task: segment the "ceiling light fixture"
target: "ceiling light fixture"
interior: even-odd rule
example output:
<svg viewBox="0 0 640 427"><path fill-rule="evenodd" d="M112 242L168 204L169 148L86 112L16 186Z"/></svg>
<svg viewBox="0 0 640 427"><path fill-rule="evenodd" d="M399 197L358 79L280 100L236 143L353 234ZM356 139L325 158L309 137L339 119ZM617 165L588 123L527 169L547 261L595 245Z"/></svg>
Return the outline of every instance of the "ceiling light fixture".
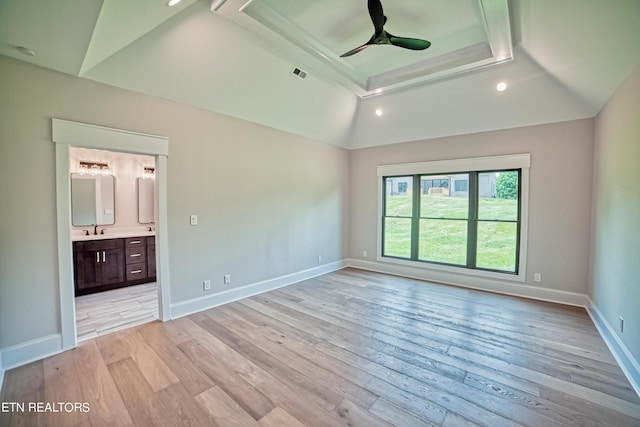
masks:
<svg viewBox="0 0 640 427"><path fill-rule="evenodd" d="M496 86L496 90L497 90L501 92L505 91L507 88L507 83L505 82L499 82Z"/></svg>
<svg viewBox="0 0 640 427"><path fill-rule="evenodd" d="M212 11L216 11L227 1L225 0L213 0L210 8Z"/></svg>
<svg viewBox="0 0 640 427"><path fill-rule="evenodd" d="M375 110L375 112L376 116L380 117L382 116L384 111L382 110L384 109L379 108Z"/></svg>
<svg viewBox="0 0 640 427"><path fill-rule="evenodd" d="M180 3L181 0L169 0L167 4L168 7L172 7L175 6Z"/></svg>

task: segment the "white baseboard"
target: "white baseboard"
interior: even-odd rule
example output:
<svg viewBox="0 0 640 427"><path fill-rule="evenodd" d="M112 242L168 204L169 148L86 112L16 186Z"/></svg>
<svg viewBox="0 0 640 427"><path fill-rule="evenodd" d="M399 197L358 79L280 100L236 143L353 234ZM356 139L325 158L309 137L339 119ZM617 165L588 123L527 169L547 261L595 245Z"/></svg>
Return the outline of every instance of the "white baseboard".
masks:
<svg viewBox="0 0 640 427"><path fill-rule="evenodd" d="M589 303L587 307L588 312L599 333L602 337L611 352L640 398L640 363L636 360L628 349L615 332L615 330L609 323L589 297L588 299Z"/></svg>
<svg viewBox="0 0 640 427"><path fill-rule="evenodd" d="M176 318L184 316L223 304L278 288L344 268L347 264L346 261L338 261L309 269L222 292L216 294L171 305L171 318ZM55 334L40 338L6 348L0 349L0 390L3 382L5 371L63 352L61 334Z"/></svg>
<svg viewBox="0 0 640 427"><path fill-rule="evenodd" d="M515 282L505 282L484 278L460 276L449 273L427 271L411 267L360 260L351 258L237 288L207 296L178 303L171 304L171 318L178 318L224 304L286 286L348 267L453 285L504 294L577 306L581 306L586 308L600 334L618 362L636 392L640 395L640 365L615 333L604 317L587 295L530 286ZM62 342L60 333L47 336L0 350L0 391L2 387L5 371L35 361L60 353L62 349Z"/></svg>
<svg viewBox="0 0 640 427"><path fill-rule="evenodd" d="M434 270L428 270L414 267L395 264L349 258L347 261L349 266L360 269L395 275L439 283L515 296L582 307L587 307L588 295L527 285L520 282L513 282L475 276L469 276Z"/></svg>
<svg viewBox="0 0 640 427"><path fill-rule="evenodd" d="M248 297L256 295L272 290L335 271L343 268L347 266L347 261L341 260L298 272L255 283L221 292L177 303L171 304L171 318L173 319L185 316Z"/></svg>
<svg viewBox="0 0 640 427"><path fill-rule="evenodd" d="M4 372L9 370L62 352L62 340L60 334L53 334L48 336L40 338L6 348L0 350L0 368L4 377Z"/></svg>

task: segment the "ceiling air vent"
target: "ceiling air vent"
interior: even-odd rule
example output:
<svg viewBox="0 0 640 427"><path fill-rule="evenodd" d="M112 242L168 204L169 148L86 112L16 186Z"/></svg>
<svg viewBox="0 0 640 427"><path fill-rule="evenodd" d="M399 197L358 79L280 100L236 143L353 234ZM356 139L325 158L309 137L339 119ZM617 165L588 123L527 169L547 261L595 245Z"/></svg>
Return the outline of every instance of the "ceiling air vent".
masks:
<svg viewBox="0 0 640 427"><path fill-rule="evenodd" d="M308 74L304 71L296 67L292 70L292 74L296 75L297 76L302 79L305 79L307 75Z"/></svg>

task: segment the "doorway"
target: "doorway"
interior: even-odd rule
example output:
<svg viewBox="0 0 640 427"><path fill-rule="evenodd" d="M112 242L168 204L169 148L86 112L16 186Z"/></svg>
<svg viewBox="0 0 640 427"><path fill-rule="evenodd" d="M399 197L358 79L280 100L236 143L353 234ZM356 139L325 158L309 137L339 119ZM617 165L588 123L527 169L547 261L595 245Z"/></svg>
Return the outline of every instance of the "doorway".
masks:
<svg viewBox="0 0 640 427"><path fill-rule="evenodd" d="M58 119L52 119L52 139L55 144L56 170L56 190L59 279L61 346L64 351L77 346L76 312L73 270L70 175L70 146L126 153L148 155L155 157L156 172L156 188L155 209L157 213L156 232L156 244L158 303L158 318L163 321L170 319L169 269L167 226L166 174L168 157L168 138Z"/></svg>
<svg viewBox="0 0 640 427"><path fill-rule="evenodd" d="M155 237L155 156L74 147L70 146L70 165L72 208L72 238L74 249L74 276L76 326L77 340L81 341L153 321L158 318L158 304L156 274ZM100 259L98 247L106 248L107 259Z"/></svg>

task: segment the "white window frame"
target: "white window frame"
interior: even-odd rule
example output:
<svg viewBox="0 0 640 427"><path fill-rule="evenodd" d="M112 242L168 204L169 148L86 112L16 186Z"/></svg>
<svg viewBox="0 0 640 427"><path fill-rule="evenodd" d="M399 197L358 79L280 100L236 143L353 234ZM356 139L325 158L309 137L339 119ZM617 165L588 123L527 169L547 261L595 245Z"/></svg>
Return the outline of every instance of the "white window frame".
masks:
<svg viewBox="0 0 640 427"><path fill-rule="evenodd" d="M377 166L378 186L377 239L377 262L396 264L428 270L434 270L465 275L521 282L526 282L527 241L528 221L530 153L521 154L459 159L388 165ZM383 197L383 177L389 176L422 175L495 170L509 170L511 169L521 169L520 196L520 226L519 271L515 273L489 271L455 266L400 259L382 255Z"/></svg>

